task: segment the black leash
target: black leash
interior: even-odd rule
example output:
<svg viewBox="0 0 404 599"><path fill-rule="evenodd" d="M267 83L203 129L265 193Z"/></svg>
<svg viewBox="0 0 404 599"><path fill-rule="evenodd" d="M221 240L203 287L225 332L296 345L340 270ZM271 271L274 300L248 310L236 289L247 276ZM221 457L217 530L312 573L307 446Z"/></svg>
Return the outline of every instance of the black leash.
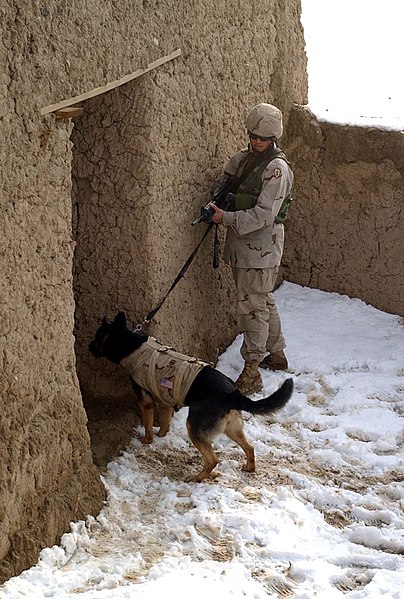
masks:
<svg viewBox="0 0 404 599"><path fill-rule="evenodd" d="M134 330L137 332L141 331L144 324L148 324L162 306L169 295L184 275L192 262L195 256L203 242L214 225L214 223L209 223L205 232L198 244L186 261L178 274L166 294L156 307L151 310L144 318L142 322L136 326Z"/></svg>
<svg viewBox="0 0 404 599"><path fill-rule="evenodd" d="M189 257L186 261L166 294L156 307L149 312L144 318L142 323L136 325L134 330L137 332L141 331L144 324L148 324L162 306L171 292L185 274L201 245L214 225L216 227L215 232L213 267L216 268L219 266L219 248L218 225L210 221L205 232L200 241ZM243 171L240 176L233 181L229 188L229 192L235 192L242 183L252 171L256 167L266 160L269 161L268 156L276 155L281 152L274 143L269 149L258 156L254 156L252 160L247 159L246 163L243 167Z"/></svg>

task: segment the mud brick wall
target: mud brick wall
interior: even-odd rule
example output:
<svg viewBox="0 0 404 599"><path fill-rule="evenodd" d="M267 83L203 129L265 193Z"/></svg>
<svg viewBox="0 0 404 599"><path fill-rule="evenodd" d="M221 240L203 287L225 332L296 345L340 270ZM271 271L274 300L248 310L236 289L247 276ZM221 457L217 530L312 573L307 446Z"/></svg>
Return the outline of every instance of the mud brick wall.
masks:
<svg viewBox="0 0 404 599"><path fill-rule="evenodd" d="M75 121L72 139L74 145L73 184L75 254L74 281L76 305L76 350L78 372L83 395L112 398L131 393L128 377L121 368L93 358L88 352L87 345L104 315L111 319L121 308L126 311L130 323L136 324L161 300L203 234L205 225L192 228L191 223L208 200L214 181L232 154L247 143L244 121L250 107L263 100L276 103L284 109L286 122L294 98L306 96L305 63L297 2L266 2L258 13L249 3L223 3L196 3L174 16L168 11L164 17L177 34L167 47L183 49L181 57L135 81L86 103L84 115ZM236 332L233 282L230 271L223 264L215 271L212 267L213 231L186 274L146 330L181 351L214 361L218 353L231 342Z"/></svg>
<svg viewBox="0 0 404 599"><path fill-rule="evenodd" d="M89 359L85 347L102 314L112 316L117 309L125 309L134 321L158 301L202 232L189 226L200 206L207 200L212 182L230 155L246 142L242 124L249 107L262 100L276 103L285 111L286 121L293 102L304 103L306 94L306 63L298 0L264 0L257 9L254 3L215 1L135 0L68 2L6 2L0 5L0 123L1 311L0 334L0 391L2 407L0 430L0 580L14 574L36 561L40 547L54 544L72 521L100 511L104 492L92 460L79 380L86 393L119 397L121 374ZM223 268L212 274L208 243L183 282L153 324L153 332L181 349L211 357L232 338L235 331L230 276ZM40 116L41 108L111 82L177 49L182 48L182 57L112 94L84 103L84 117L76 120L72 136L71 123Z"/></svg>
<svg viewBox="0 0 404 599"><path fill-rule="evenodd" d="M377 128L347 126L317 121L310 111L301 107L294 107L288 128L289 156L293 163L296 178L295 199L287 225L287 245L284 257L283 276L302 285L340 293L359 298L385 311L404 315L404 132Z"/></svg>

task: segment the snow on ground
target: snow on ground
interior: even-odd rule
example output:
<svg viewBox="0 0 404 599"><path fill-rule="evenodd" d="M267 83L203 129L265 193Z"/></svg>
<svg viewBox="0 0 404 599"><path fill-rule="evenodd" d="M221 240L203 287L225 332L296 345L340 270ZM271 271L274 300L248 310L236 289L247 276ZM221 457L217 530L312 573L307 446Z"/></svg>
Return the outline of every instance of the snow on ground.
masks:
<svg viewBox="0 0 404 599"><path fill-rule="evenodd" d="M298 599L404 599L404 460L404 323L398 316L383 313L357 299L283 283L276 296L288 343L289 373L263 372L266 395L275 390L288 375L294 378L295 391L288 405L275 418L246 416L246 433L255 446L257 454L257 474L241 473L242 451L225 438L219 438L216 447L221 460L216 477L200 484L183 482L184 478L199 469L200 457L189 441L185 429L186 408L175 415L171 432L164 438L156 438L152 446L142 446L139 440L141 430L135 429L131 445L108 466L103 478L109 496L100 516L72 524L71 533L64 535L60 545L42 551L38 564L0 587L0 599L82 598L87 599L153 599L159 597L241 599L293 598ZM219 369L235 378L242 368L239 336L220 358Z"/></svg>

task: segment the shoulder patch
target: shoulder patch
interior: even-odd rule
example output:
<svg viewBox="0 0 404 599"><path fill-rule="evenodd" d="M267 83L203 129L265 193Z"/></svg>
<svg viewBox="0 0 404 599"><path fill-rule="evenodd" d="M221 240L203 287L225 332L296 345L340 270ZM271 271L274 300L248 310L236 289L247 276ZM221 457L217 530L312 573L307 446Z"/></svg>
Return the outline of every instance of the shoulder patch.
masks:
<svg viewBox="0 0 404 599"><path fill-rule="evenodd" d="M282 172L280 168L276 167L278 168L275 168L273 172L273 176L276 178L280 178L282 176Z"/></svg>

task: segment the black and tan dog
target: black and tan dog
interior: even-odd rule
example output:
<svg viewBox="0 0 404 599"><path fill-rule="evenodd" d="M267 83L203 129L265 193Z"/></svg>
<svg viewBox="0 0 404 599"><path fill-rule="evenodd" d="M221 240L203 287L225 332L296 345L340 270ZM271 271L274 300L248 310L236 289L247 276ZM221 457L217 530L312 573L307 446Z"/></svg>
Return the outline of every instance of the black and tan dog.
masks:
<svg viewBox="0 0 404 599"><path fill-rule="evenodd" d="M202 470L186 480L199 482L207 478L218 463L218 459L212 448L212 440L221 433L225 434L242 448L248 458L242 469L247 472L255 472L255 460L254 449L244 435L241 410L254 414L270 414L284 407L293 392L293 382L291 378L285 380L281 387L269 397L254 401L243 395L229 378L208 364L173 351L140 332L132 331L127 327L125 314L121 311L110 324L105 318L88 348L95 357L105 357L115 363L120 363L129 371L138 400L145 433L142 443L151 443L153 438L153 401L157 402L159 408L160 424L159 436L163 436L168 432L174 408L188 406L187 428L191 441L202 454L204 462Z"/></svg>

